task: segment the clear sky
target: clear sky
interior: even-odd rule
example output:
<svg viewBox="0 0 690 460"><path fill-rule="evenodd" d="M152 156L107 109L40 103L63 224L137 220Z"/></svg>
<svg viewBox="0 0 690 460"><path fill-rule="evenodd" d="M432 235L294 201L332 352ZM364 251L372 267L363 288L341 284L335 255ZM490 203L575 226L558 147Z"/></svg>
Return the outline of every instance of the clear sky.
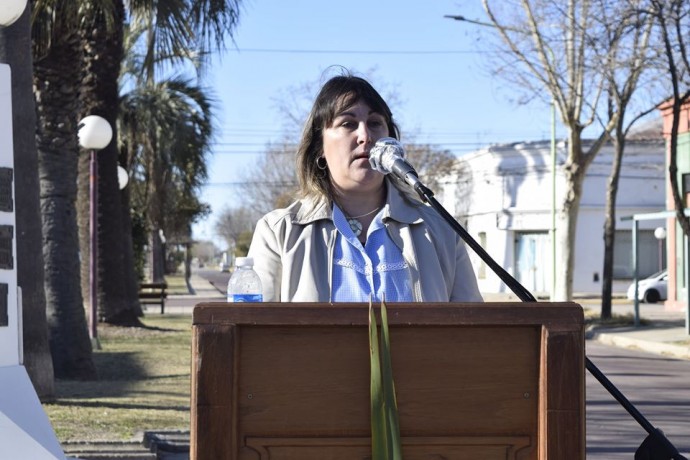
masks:
<svg viewBox="0 0 690 460"><path fill-rule="evenodd" d="M283 125L275 100L289 88L319 80L329 66L340 65L360 74L375 68L375 82L394 89L402 101L393 108L405 141L405 131L415 131L418 140L446 147L459 156L493 143L548 139L551 131L551 118L549 105L538 100L523 108L511 103L512 89L504 80L489 75L475 33L478 26L445 18L444 15L461 15L474 19L483 18L479 0L454 1L448 0L352 0L341 2L322 0L249 0L244 3L240 23L235 36L235 45L213 62L205 79L218 101L218 136L209 167L209 179L201 198L211 205L213 214L193 227L194 239L212 239L222 245L212 229L218 213L226 207L236 207L242 203L242 188L237 183L248 179L243 172L259 158L267 142L280 138Z"/></svg>

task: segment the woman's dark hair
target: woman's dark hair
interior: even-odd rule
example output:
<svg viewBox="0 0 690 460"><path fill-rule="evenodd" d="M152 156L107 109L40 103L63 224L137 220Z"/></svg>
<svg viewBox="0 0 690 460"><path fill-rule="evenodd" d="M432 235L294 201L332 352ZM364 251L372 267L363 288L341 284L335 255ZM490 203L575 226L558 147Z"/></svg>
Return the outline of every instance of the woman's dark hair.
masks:
<svg viewBox="0 0 690 460"><path fill-rule="evenodd" d="M303 130L302 136L297 153L297 168L300 187L300 194L305 197L324 198L332 199L332 187L327 170L318 169L317 159L323 155L323 130L331 125L336 116L345 109L361 101L365 102L373 111L384 116L388 129L388 136L399 139L399 131L388 105L370 83L362 78L348 74L333 77L324 84L316 98Z"/></svg>

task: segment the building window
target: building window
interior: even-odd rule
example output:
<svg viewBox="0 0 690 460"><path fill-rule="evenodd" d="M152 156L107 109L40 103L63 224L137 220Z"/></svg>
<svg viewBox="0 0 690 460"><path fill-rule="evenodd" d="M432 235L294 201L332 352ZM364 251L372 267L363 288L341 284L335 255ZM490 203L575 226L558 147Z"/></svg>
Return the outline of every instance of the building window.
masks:
<svg viewBox="0 0 690 460"><path fill-rule="evenodd" d="M660 241L655 238L653 230L638 230L638 278L643 278L659 271L660 269L665 268L665 240ZM617 230L615 235L613 277L615 279L629 279L633 278L633 261L632 230Z"/></svg>

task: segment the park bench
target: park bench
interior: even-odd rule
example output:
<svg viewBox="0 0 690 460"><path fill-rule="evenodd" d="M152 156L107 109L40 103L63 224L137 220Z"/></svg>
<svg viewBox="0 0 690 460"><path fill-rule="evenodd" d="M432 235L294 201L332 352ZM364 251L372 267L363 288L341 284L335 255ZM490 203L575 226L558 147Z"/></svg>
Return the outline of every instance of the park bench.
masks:
<svg viewBox="0 0 690 460"><path fill-rule="evenodd" d="M167 283L141 283L139 289L138 297L141 304L146 305L154 304L155 305L160 304L161 308L161 314L164 314L165 302L167 295L166 291L167 287Z"/></svg>

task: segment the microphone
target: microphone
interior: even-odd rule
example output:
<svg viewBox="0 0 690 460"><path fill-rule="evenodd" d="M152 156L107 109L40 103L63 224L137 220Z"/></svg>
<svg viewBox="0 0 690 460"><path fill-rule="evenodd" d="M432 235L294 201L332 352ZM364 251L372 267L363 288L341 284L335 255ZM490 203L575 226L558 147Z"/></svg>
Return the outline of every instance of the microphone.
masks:
<svg viewBox="0 0 690 460"><path fill-rule="evenodd" d="M416 189L421 184L416 171L404 158L405 153L402 145L397 139L389 137L384 137L377 141L370 151L369 160L372 169L385 174L391 173L395 176Z"/></svg>

